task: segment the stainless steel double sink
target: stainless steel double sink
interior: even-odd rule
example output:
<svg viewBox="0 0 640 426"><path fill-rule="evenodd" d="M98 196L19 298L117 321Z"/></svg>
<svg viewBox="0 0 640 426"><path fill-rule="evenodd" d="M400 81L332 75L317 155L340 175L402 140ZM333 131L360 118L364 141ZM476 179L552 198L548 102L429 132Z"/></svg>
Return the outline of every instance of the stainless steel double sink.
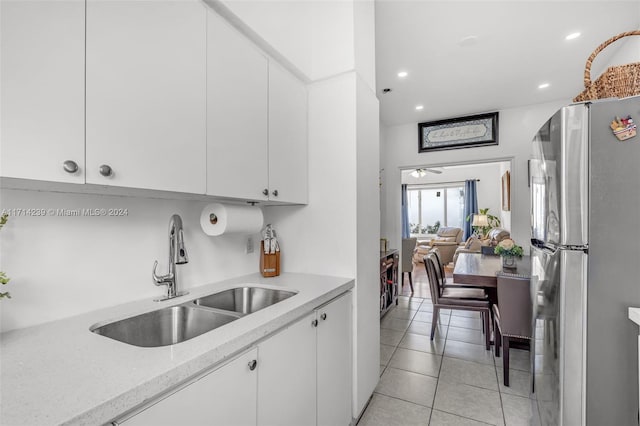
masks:
<svg viewBox="0 0 640 426"><path fill-rule="evenodd" d="M157 347L171 345L185 341L222 326L237 319L282 301L296 294L296 292L259 287L247 286L241 286L202 297L180 305L163 308L143 314L112 322L101 326L95 325L89 329L94 333L129 344L142 347Z"/></svg>

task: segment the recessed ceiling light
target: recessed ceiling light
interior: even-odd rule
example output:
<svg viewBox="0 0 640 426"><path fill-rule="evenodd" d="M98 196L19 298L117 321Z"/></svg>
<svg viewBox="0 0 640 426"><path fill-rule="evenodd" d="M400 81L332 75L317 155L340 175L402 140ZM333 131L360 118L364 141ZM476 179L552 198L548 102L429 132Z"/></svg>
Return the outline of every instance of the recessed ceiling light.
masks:
<svg viewBox="0 0 640 426"><path fill-rule="evenodd" d="M408 76L408 72L404 71L400 71L402 72L398 72L397 76L400 78L404 78Z"/></svg>
<svg viewBox="0 0 640 426"><path fill-rule="evenodd" d="M581 33L579 32L575 32L570 34L565 37L565 40L572 40L577 38L580 37Z"/></svg>
<svg viewBox="0 0 640 426"><path fill-rule="evenodd" d="M419 111L419 110L423 110L424 108L424 106L422 105L418 105L414 108Z"/></svg>
<svg viewBox="0 0 640 426"><path fill-rule="evenodd" d="M551 85L548 83L543 83L538 86L538 89L544 89L549 87Z"/></svg>

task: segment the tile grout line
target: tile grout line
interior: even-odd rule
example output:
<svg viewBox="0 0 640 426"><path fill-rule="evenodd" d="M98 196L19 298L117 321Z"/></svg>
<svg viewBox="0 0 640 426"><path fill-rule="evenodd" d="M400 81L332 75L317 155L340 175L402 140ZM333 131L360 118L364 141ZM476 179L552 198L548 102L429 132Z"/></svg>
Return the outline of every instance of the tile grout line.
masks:
<svg viewBox="0 0 640 426"><path fill-rule="evenodd" d="M447 332L444 340L444 344L442 352L442 356L439 371L438 369L438 374L436 386L436 390L434 392L431 411L429 417L428 421L428 425L430 425L434 409L435 411L435 402L440 383L440 377L446 349L447 342L448 340L449 326L451 319L451 310L450 311L449 320L447 324ZM440 318L440 312L438 312L438 318ZM437 322L436 325L437 328Z"/></svg>

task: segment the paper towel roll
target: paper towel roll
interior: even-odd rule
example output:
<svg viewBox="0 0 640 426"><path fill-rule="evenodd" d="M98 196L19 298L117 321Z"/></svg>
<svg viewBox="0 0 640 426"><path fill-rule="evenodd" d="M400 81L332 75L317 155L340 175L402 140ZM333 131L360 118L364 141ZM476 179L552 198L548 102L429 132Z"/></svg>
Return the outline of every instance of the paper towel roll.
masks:
<svg viewBox="0 0 640 426"><path fill-rule="evenodd" d="M208 235L213 236L217 236L225 234L250 234L259 232L263 225L263 215L261 207L236 205L225 205L218 203L211 203L206 206L201 213L200 222L203 231Z"/></svg>

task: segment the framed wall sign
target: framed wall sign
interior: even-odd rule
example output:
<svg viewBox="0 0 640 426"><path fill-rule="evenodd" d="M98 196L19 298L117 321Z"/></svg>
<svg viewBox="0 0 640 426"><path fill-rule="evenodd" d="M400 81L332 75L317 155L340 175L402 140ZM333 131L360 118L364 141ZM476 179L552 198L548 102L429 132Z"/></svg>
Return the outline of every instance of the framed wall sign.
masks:
<svg viewBox="0 0 640 426"><path fill-rule="evenodd" d="M502 197L501 195L502 201L502 211L510 211L510 172L506 171L502 177Z"/></svg>
<svg viewBox="0 0 640 426"><path fill-rule="evenodd" d="M498 145L498 112L489 113L452 119L441 120L430 122L418 123L419 136L419 153L438 150L444 150L491 145Z"/></svg>

